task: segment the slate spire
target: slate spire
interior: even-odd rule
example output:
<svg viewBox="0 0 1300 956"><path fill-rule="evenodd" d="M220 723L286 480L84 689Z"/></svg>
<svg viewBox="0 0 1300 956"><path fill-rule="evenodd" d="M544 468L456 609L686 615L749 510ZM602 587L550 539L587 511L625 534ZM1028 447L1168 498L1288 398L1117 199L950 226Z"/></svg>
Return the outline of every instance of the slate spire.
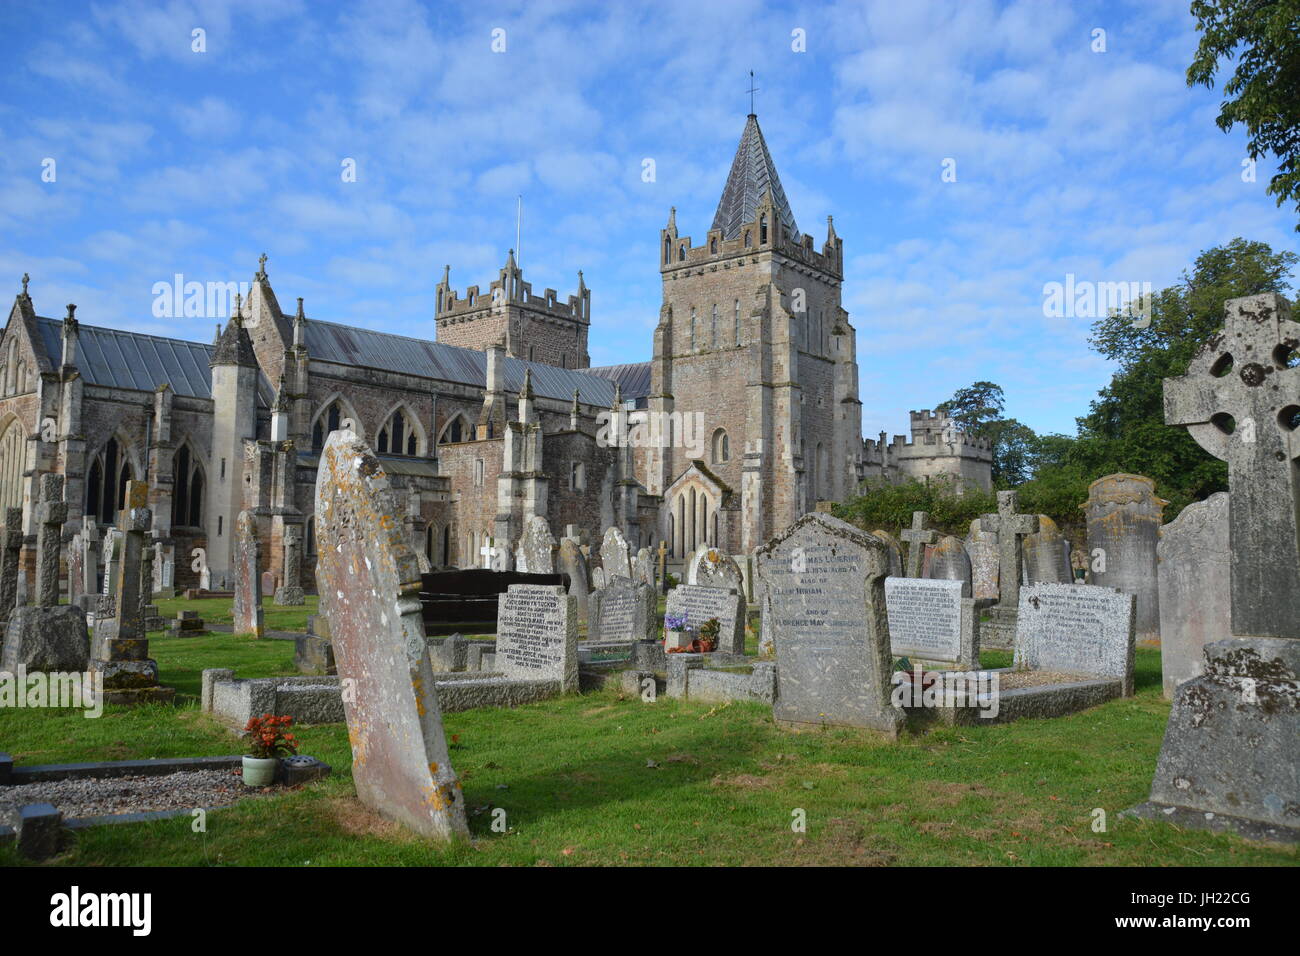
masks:
<svg viewBox="0 0 1300 956"><path fill-rule="evenodd" d="M773 212L782 224L785 235L792 241L798 242L799 231L755 115L749 115L719 203L711 229L722 230L724 239L735 239L740 235L741 225L755 221L764 194L770 190Z"/></svg>

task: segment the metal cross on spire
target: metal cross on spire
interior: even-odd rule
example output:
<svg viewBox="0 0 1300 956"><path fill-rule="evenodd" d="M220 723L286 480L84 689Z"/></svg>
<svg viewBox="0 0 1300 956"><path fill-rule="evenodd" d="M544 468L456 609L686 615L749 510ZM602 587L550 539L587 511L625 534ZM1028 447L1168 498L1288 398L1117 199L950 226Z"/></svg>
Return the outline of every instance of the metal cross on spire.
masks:
<svg viewBox="0 0 1300 956"><path fill-rule="evenodd" d="M754 85L754 71L750 69L749 73L751 80L749 91L751 103L750 115L755 115L754 102L754 94L760 90Z"/></svg>

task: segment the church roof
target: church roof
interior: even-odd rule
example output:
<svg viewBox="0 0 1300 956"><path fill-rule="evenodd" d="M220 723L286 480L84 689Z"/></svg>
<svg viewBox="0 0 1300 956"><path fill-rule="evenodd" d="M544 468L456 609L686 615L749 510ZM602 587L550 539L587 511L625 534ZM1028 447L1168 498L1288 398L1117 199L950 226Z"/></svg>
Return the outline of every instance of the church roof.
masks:
<svg viewBox="0 0 1300 956"><path fill-rule="evenodd" d="M139 333L79 324L77 366L84 380L93 385L153 392L157 385L168 384L177 395L206 399L212 399L210 362L214 348L210 345ZM47 353L56 366L62 353L62 320L37 316L36 324ZM259 405L268 408L273 391L263 374L259 383Z"/></svg>
<svg viewBox="0 0 1300 956"><path fill-rule="evenodd" d="M311 319L305 323L305 344L311 358L349 365L394 371L426 378L486 387L486 352L405 336ZM611 406L614 396L613 382L585 371L558 368L543 363L526 361L507 356L504 361L504 387L507 392L517 392L523 385L525 370L531 371L531 383L535 396L571 402L576 388L582 403L602 407Z"/></svg>
<svg viewBox="0 0 1300 956"><path fill-rule="evenodd" d="M642 362L590 368L584 371L619 384L624 401L636 399L639 407L643 407L645 398L649 395L651 384L651 362Z"/></svg>
<svg viewBox="0 0 1300 956"><path fill-rule="evenodd" d="M711 229L722 230L724 240L738 238L742 225L757 219L757 208L765 192L770 188L775 215L782 223L787 236L794 241L798 241L799 231L755 115L750 113L726 182Z"/></svg>

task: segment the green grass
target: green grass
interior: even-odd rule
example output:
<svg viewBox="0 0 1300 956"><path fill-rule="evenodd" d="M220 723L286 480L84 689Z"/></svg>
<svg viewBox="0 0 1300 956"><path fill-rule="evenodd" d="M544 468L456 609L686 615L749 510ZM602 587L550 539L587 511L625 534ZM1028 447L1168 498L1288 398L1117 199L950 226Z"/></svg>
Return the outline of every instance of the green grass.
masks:
<svg viewBox="0 0 1300 956"><path fill-rule="evenodd" d="M774 726L770 709L754 704L709 705L664 699L650 705L609 690L507 710L488 709L448 715L443 719L470 813L472 843L443 847L378 818L355 799L346 729L338 725L298 728L306 751L334 765L334 776L324 782L209 814L207 834L193 834L189 817L157 823L99 828L77 834L74 847L53 862L68 865L615 865L627 864L1210 865L1296 864L1296 851L1257 845L1226 835L1180 830L1168 824L1118 819L1118 811L1146 799L1169 710L1160 692L1159 652L1137 650L1137 695L1064 718L931 731L890 744L869 733L837 728L793 732ZM177 707L110 708L96 721L68 711L0 711L0 743L20 764L238 753L237 737L197 711L198 673L204 666L231 666L242 676L291 673L292 642L218 634L200 638L162 638L150 642L165 682L183 691ZM493 833L491 807L506 810L509 832ZM1091 831L1094 807L1107 811L1108 832ZM806 814L806 833L791 830L796 809ZM23 863L9 848L0 849L0 864ZM997 651L989 653L985 665L1003 663Z"/></svg>
<svg viewBox="0 0 1300 956"><path fill-rule="evenodd" d="M159 599L155 601L161 617L173 620L178 610L196 610L205 622L229 625L233 622L233 602L231 598L206 598L191 600L179 598ZM270 595L263 598L265 630L286 631L305 631L308 617L316 613L318 598L314 595L307 595L305 605L291 607L275 605Z"/></svg>

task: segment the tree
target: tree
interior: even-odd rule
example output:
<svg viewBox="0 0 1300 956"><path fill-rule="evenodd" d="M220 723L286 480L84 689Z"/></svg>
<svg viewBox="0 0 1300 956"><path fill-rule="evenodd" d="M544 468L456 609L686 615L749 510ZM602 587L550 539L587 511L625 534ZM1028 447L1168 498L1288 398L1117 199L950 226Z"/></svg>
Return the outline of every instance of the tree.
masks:
<svg viewBox="0 0 1300 956"><path fill-rule="evenodd" d="M988 440L993 451L992 478L995 486L1005 488L1017 486L1030 476L1038 437L1029 427L1013 419L1001 418L1005 403L1003 389L993 382L978 381L970 386L958 389L951 399L939 404L936 410L952 418L963 432L974 437Z"/></svg>
<svg viewBox="0 0 1300 956"><path fill-rule="evenodd" d="M1153 296L1150 315L1140 318L1130 308L1094 322L1090 342L1096 350L1119 365L1110 383L1101 390L1086 416L1078 419L1079 439L1066 452L1066 462L1095 477L1119 471L1138 473L1155 479L1171 502L1196 500L1227 487L1227 466L1203 451L1183 428L1169 426L1164 422L1163 379L1184 375L1194 354L1223 324L1224 300L1271 291L1286 294L1290 288L1287 276L1298 260L1294 252L1274 252L1267 244L1236 238L1226 245L1203 251L1179 283Z"/></svg>
<svg viewBox="0 0 1300 956"><path fill-rule="evenodd" d="M939 404L935 410L952 418L966 433L981 437L988 437L985 431L987 425L1000 419L1005 405L1002 387L990 382L980 381L968 387L958 389L951 399Z"/></svg>
<svg viewBox="0 0 1300 956"><path fill-rule="evenodd" d="M1277 206L1293 199L1300 212L1300 0L1193 0L1190 9L1201 35L1195 59L1187 71L1187 86L1202 85L1212 89L1220 61L1236 58L1236 70L1223 86L1225 96L1216 123L1225 133L1241 122L1249 132L1248 150L1252 161L1269 151L1279 159L1279 172L1271 178L1268 192L1277 197Z"/></svg>

